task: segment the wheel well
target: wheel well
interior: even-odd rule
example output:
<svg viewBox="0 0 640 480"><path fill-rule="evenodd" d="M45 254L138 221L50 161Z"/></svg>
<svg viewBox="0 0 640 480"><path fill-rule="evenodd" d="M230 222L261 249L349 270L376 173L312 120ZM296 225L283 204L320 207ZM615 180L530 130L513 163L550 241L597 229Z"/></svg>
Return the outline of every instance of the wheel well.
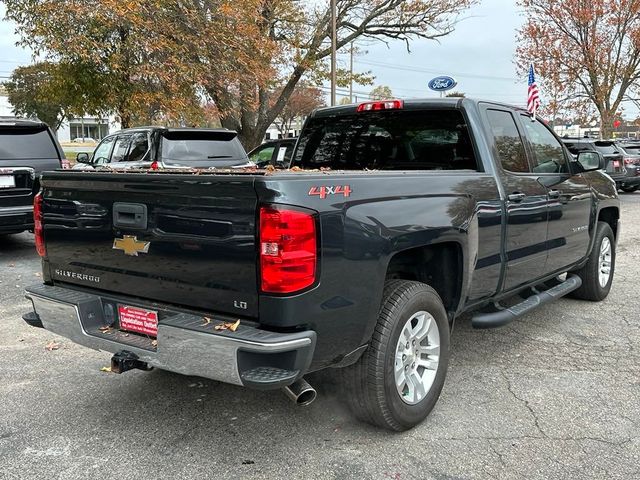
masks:
<svg viewBox="0 0 640 480"><path fill-rule="evenodd" d="M619 210L615 207L607 207L599 211L598 217L598 221L602 221L609 224L616 238L618 234L618 228Z"/></svg>
<svg viewBox="0 0 640 480"><path fill-rule="evenodd" d="M454 242L448 242L415 248L396 253L392 258L388 266L386 278L393 279L416 280L427 284L434 288L440 296L448 312L456 311L459 301L462 283L462 254L460 245Z"/></svg>

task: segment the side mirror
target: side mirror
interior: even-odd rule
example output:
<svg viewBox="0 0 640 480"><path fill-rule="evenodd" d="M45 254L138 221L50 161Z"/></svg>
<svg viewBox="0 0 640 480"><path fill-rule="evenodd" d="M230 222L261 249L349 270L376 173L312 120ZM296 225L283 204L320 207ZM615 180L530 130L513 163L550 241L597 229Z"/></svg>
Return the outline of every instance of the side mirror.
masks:
<svg viewBox="0 0 640 480"><path fill-rule="evenodd" d="M76 157L76 162L79 163L89 164L90 162L89 154L85 152L80 152L82 153L78 153Z"/></svg>
<svg viewBox="0 0 640 480"><path fill-rule="evenodd" d="M584 151L579 153L577 157L577 161L581 166L585 172L590 171L601 170L605 169L605 160L603 156L598 152L592 151Z"/></svg>

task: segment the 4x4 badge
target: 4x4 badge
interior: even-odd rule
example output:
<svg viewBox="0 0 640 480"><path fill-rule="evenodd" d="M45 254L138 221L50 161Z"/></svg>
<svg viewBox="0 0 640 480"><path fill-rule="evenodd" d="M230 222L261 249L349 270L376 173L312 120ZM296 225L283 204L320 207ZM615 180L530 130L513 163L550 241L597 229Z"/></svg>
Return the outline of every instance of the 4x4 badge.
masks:
<svg viewBox="0 0 640 480"><path fill-rule="evenodd" d="M126 255L134 256L138 256L139 253L148 253L150 242L138 241L136 236L124 235L123 238L115 238L113 244L113 249L123 250Z"/></svg>

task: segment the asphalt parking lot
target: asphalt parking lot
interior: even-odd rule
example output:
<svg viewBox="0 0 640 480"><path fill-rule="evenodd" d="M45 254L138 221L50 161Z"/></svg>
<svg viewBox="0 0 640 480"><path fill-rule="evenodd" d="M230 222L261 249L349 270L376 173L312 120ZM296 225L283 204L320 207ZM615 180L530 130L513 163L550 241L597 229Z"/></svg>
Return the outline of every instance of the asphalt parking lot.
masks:
<svg viewBox="0 0 640 480"><path fill-rule="evenodd" d="M453 335L453 355L445 389L433 413L423 424L409 432L394 434L355 422L343 405L331 372L310 376L320 398L308 408L297 408L279 392L255 392L206 380L159 371L110 374L99 370L109 363L110 354L84 349L43 330L28 327L20 318L31 307L22 294L24 286L39 282L39 263L30 233L0 238L0 479L25 478L100 479L152 478L431 479L528 478L587 478L640 479L640 300L637 293L640 265L640 192L623 195L623 234L618 248L617 269L611 295L601 304L565 299L545 307L499 330L473 331L467 317L459 322ZM45 347L54 340L61 348L49 351Z"/></svg>

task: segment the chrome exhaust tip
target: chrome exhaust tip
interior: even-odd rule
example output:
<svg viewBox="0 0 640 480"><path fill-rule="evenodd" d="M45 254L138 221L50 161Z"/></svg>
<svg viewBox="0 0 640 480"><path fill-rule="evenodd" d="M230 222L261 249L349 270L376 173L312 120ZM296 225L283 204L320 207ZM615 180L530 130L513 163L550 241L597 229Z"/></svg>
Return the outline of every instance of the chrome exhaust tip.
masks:
<svg viewBox="0 0 640 480"><path fill-rule="evenodd" d="M303 379L300 379L292 384L283 388L285 395L295 403L300 406L306 406L312 403L317 398L317 392L310 384Z"/></svg>

